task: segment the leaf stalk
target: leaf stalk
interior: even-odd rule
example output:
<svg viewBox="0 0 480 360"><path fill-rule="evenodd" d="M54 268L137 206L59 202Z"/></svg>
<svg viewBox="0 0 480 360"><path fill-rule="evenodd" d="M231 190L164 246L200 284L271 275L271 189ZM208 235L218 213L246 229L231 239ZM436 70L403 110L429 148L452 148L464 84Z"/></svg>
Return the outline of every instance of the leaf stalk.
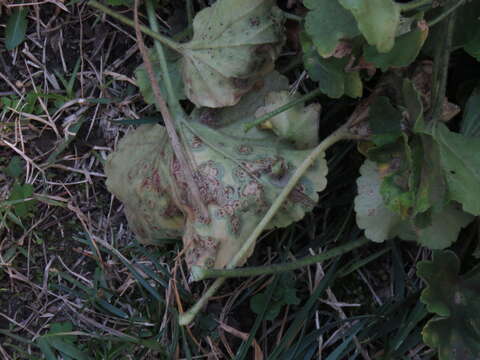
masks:
<svg viewBox="0 0 480 360"><path fill-rule="evenodd" d="M324 153L327 149L339 141L351 138L351 134L349 131L350 122L347 122L326 138L316 147L310 153L296 170L287 184L275 200L267 212L237 253L227 265L225 269L233 269L243 260L251 247L270 222L296 185L300 179L320 155ZM207 303L210 297L214 295L226 279L224 276L216 279L213 283L196 303L186 312L179 315L179 324L185 326L192 322L196 315Z"/></svg>
<svg viewBox="0 0 480 360"><path fill-rule="evenodd" d="M242 277L246 277L273 274L294 270L330 259L344 254L349 252L370 242L368 239L364 238L363 239L352 241L334 248L325 252L312 256L308 256L298 260L290 262L265 266L239 268L231 269L210 269L194 266L191 271L194 280L197 281L212 278L225 277L223 278Z"/></svg>
<svg viewBox="0 0 480 360"><path fill-rule="evenodd" d="M426 6L432 5L434 1L430 0L413 0L407 3L399 4L401 12L405 12L413 10Z"/></svg>

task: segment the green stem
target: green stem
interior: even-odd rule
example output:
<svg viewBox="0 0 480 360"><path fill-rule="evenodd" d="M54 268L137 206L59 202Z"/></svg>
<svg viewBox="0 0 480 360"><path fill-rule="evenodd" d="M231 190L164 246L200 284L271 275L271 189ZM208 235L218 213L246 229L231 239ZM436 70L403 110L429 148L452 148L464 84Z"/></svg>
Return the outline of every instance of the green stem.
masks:
<svg viewBox="0 0 480 360"><path fill-rule="evenodd" d="M364 239L352 241L348 243L314 256L310 256L291 262L264 266L228 269L208 269L196 266L192 268L192 274L195 281L211 278L226 277L224 278L239 277L246 277L271 274L290 271L317 263L342 255L364 245L370 241L365 238Z"/></svg>
<svg viewBox="0 0 480 360"><path fill-rule="evenodd" d="M163 79L167 93L167 102L174 116L172 117L175 119L179 117L183 117L184 113L174 91L167 62L164 51L162 45L160 41L155 40L154 45L160 64ZM150 26L153 31L157 33L159 32L159 28L152 0L146 0L146 7Z"/></svg>
<svg viewBox="0 0 480 360"><path fill-rule="evenodd" d="M244 128L246 133L247 132L254 127L261 124L266 121L283 112L298 104L305 102L321 94L320 88L312 91L295 100L288 103L262 116L246 124Z"/></svg>
<svg viewBox="0 0 480 360"><path fill-rule="evenodd" d="M338 141L347 139L351 136L348 129L348 123L346 123L325 139L316 147L312 151L297 169L281 192L275 200L267 212L240 249L226 267L226 269L234 269L244 258L259 236L270 222L301 178L304 174L321 154ZM180 325L188 325L194 318L204 305L206 305L210 297L214 295L227 278L217 278L192 308L180 315L179 320Z"/></svg>
<svg viewBox="0 0 480 360"><path fill-rule="evenodd" d="M424 6L432 5L433 1L431 0L413 0L409 2L408 3L398 4L400 6L400 10L403 12L411 11Z"/></svg>
<svg viewBox="0 0 480 360"><path fill-rule="evenodd" d="M187 16L189 27L192 26L193 22L193 13L194 11L193 4L192 0L187 0L186 3L186 8Z"/></svg>
<svg viewBox="0 0 480 360"><path fill-rule="evenodd" d="M145 34L159 41L163 44L180 53L182 49L182 45L174 41L168 37L161 34L152 30L145 26L140 26L140 30ZM95 0L90 0L87 4L101 11L123 23L134 28L135 26L134 21L122 15L98 2Z"/></svg>
<svg viewBox="0 0 480 360"><path fill-rule="evenodd" d="M431 27L435 25L443 20L447 17L454 11L459 7L464 4L465 0L459 0L456 4L452 6L447 10L432 20L428 22L428 26Z"/></svg>
<svg viewBox="0 0 480 360"><path fill-rule="evenodd" d="M432 124L441 120L445 98L448 74L448 69L453 38L455 19L455 13L452 13L448 18L444 26L443 33L442 31L444 41L441 45L437 47L434 60L435 65L434 69L431 98L431 107L429 119Z"/></svg>
<svg viewBox="0 0 480 360"><path fill-rule="evenodd" d="M286 11L283 11L283 14L285 18L291 20L299 22L303 22L304 20L304 18L300 16L296 15Z"/></svg>

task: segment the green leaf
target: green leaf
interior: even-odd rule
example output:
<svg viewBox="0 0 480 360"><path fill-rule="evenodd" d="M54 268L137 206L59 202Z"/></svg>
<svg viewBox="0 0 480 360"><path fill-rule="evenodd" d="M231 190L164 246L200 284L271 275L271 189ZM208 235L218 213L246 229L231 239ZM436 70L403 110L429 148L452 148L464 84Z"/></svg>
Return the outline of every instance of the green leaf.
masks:
<svg viewBox="0 0 480 360"><path fill-rule="evenodd" d="M401 135L401 127L402 115L399 110L398 110L392 106L388 98L382 96L377 98L370 108L369 113L369 126L372 133L372 141L378 146L380 146L395 142Z"/></svg>
<svg viewBox="0 0 480 360"><path fill-rule="evenodd" d="M310 36L317 51L323 57L327 57L331 56L340 40L352 38L360 34L356 21L352 14L340 5L337 0L305 0L303 5L310 9L305 18L305 31Z"/></svg>
<svg viewBox="0 0 480 360"><path fill-rule="evenodd" d="M143 64L136 68L135 73L136 81L145 102L149 104L156 104L156 103L152 87L144 64ZM172 83L173 89L177 99L181 100L186 99L183 82L182 80L179 61L168 61L167 65ZM156 51L150 50L149 55L151 59L154 72L156 74L156 78L162 94L166 96L167 92L165 83L163 79L161 68Z"/></svg>
<svg viewBox="0 0 480 360"><path fill-rule="evenodd" d="M8 19L5 31L5 48L8 50L12 50L24 41L25 39L27 27L27 21L28 7L16 7L12 12Z"/></svg>
<svg viewBox="0 0 480 360"><path fill-rule="evenodd" d="M466 275L459 276L460 262L455 253L451 251L439 251L433 253L433 260L419 262L417 266L417 275L427 283L427 287L422 292L420 300L427 305L427 310L437 315L427 323L422 332L425 343L429 346L438 350L439 360L474 360L479 358L480 354L480 291L478 287L480 280L480 273L478 268Z"/></svg>
<svg viewBox="0 0 480 360"><path fill-rule="evenodd" d="M439 147L441 163L447 180L450 198L459 202L463 205L464 210L474 215L480 215L480 138L476 137L470 137L460 134L452 132L443 124L439 123L431 132Z"/></svg>
<svg viewBox="0 0 480 360"><path fill-rule="evenodd" d="M461 124L461 131L465 136L478 137L480 136L480 86L473 91L466 104L464 109L463 116Z"/></svg>
<svg viewBox="0 0 480 360"><path fill-rule="evenodd" d="M273 70L274 63L279 54L284 42L283 27L283 13L274 4L274 0L251 0L247 2L240 0L219 0L213 5L200 11L195 17L193 23L194 36L190 42L181 45L180 51L183 55L182 62L182 72L188 98L198 106L215 107L221 107L234 105L239 101L241 96L250 90L259 77Z"/></svg>
<svg viewBox="0 0 480 360"><path fill-rule="evenodd" d="M91 359L87 354L80 350L72 343L68 341L62 341L63 337L59 335L53 335L45 337L51 346L63 354L72 358L76 360L89 360Z"/></svg>
<svg viewBox="0 0 480 360"><path fill-rule="evenodd" d="M21 175L24 171L24 163L23 159L19 156L13 156L8 165L5 169L5 174L13 178L17 178L21 176Z"/></svg>
<svg viewBox="0 0 480 360"><path fill-rule="evenodd" d="M288 305L297 305L301 302L297 296L295 286L295 281L291 273L284 273L279 280L280 283L275 289L271 297L269 297L268 288L262 292L257 294L250 299L250 307L253 312L258 315L261 315L265 306L268 306L264 318L266 320L274 320L279 314L283 306Z"/></svg>
<svg viewBox="0 0 480 360"><path fill-rule="evenodd" d="M477 30L476 34L474 38L467 42L464 48L467 53L468 53L478 61L480 61L480 31Z"/></svg>
<svg viewBox="0 0 480 360"><path fill-rule="evenodd" d="M400 21L400 6L392 0L365 0L361 1L355 0L338 0L343 7L351 11L357 21L360 30L370 45L376 46L377 50L383 53L388 52L393 48L397 29Z"/></svg>
<svg viewBox="0 0 480 360"><path fill-rule="evenodd" d="M33 193L33 186L30 184L23 184L15 183L12 188L9 199L9 201L21 200L26 199L32 197ZM29 215L29 214L33 209L35 204L35 200L30 200L24 201L14 204L13 207L15 214L20 218L24 218Z"/></svg>
<svg viewBox="0 0 480 360"><path fill-rule="evenodd" d="M372 63L383 71L387 71L390 67L405 67L411 64L417 57L428 35L428 28L426 27L423 29L417 28L407 33L400 36L396 39L395 44L391 50L383 53L378 51L375 46L367 45L364 49L365 61Z"/></svg>
<svg viewBox="0 0 480 360"><path fill-rule="evenodd" d="M312 148L318 144L320 105L314 103L306 107L302 104L293 107L275 116L260 126L262 129L270 129L279 137L292 142L299 149L305 149ZM269 93L265 99L265 106L259 108L255 114L258 117L270 112L300 97L298 94L290 96L288 91L282 91Z"/></svg>
<svg viewBox="0 0 480 360"><path fill-rule="evenodd" d="M344 95L347 95L351 97L361 97L362 95L363 86L358 71L354 71L347 73L344 70L348 62L347 58L338 59L336 58L330 58L326 59L321 57L316 50L307 44L304 44L304 65L311 79L318 82L322 92L332 98L338 98Z"/></svg>

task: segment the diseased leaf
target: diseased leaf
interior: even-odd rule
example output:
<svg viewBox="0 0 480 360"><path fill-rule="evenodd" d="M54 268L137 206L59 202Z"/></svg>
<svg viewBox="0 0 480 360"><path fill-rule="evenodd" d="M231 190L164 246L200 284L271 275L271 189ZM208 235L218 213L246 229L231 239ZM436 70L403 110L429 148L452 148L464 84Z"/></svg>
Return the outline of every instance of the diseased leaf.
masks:
<svg viewBox="0 0 480 360"><path fill-rule="evenodd" d="M480 354L480 293L478 285L480 281L480 272L476 269L467 275L459 276L460 262L455 253L451 251L438 251L433 253L433 260L419 262L417 266L417 275L424 279L427 284L421 295L420 300L427 305L427 310L437 315L427 323L422 332L423 338L426 344L438 350L439 360L474 360L479 358Z"/></svg>
<svg viewBox="0 0 480 360"><path fill-rule="evenodd" d="M352 38L360 34L356 21L352 14L338 3L338 0L305 0L303 5L310 9L305 18L305 31L310 36L317 51L323 57L327 57L331 56L340 40Z"/></svg>
<svg viewBox="0 0 480 360"><path fill-rule="evenodd" d="M27 22L28 7L16 7L12 12L8 19L7 24L5 30L5 47L7 50L11 50L21 44L25 39L27 27L28 23Z"/></svg>
<svg viewBox="0 0 480 360"><path fill-rule="evenodd" d="M142 64L135 69L135 75L137 84L144 100L148 104L156 104L154 97L153 90L146 70L144 64ZM177 99L181 100L186 99L184 87L180 71L180 65L178 61L170 61L167 65L169 70L169 74L172 81L172 85ZM164 96L166 96L167 92L165 84L162 78L162 71L155 51L150 50L150 56L154 72L161 91Z"/></svg>
<svg viewBox="0 0 480 360"><path fill-rule="evenodd" d="M171 150L168 144L168 139L163 127L159 125L143 125L128 134L119 142L116 152L112 153L106 162L105 171L107 178L106 184L109 191L115 194L118 199L124 203L124 210L130 227L138 236L140 241L147 244L159 244L162 239L180 238L183 233L184 219L183 214L174 203L169 181L168 170L164 164L166 158L171 157Z"/></svg>
<svg viewBox="0 0 480 360"><path fill-rule="evenodd" d="M379 52L375 46L370 45L365 47L364 54L366 61L372 63L383 71L387 71L390 67L405 67L411 64L417 57L428 35L428 27L424 27L423 29L417 28L409 32L398 37L395 41L393 48L387 52Z"/></svg>
<svg viewBox="0 0 480 360"><path fill-rule="evenodd" d="M402 221L401 217L386 207L380 192L380 187L382 183L382 178L378 170L377 164L367 159L360 169L360 176L357 180L358 194L355 199L355 208L357 225L361 229L365 230L365 236L369 239L375 242L381 242L394 237L398 234Z"/></svg>
<svg viewBox="0 0 480 360"><path fill-rule="evenodd" d="M198 106L215 107L231 106L237 103L242 95L250 90L259 77L273 70L275 60L278 56L284 41L283 28L283 14L274 4L274 0L253 0L246 2L242 0L219 0L212 6L204 9L195 16L193 24L194 35L191 41L181 46L180 50L183 55L182 64L182 71L187 97Z"/></svg>
<svg viewBox="0 0 480 360"><path fill-rule="evenodd" d="M377 50L382 53L389 52L393 47L395 40L396 33L400 20L400 8L398 4L391 0L365 0L361 1L355 0L338 0L343 7L351 11L357 21L360 30L370 45L376 46Z"/></svg>
<svg viewBox="0 0 480 360"><path fill-rule="evenodd" d="M480 87L475 89L469 98L467 102L463 111L463 116L461 124L461 131L465 136L478 137L480 136Z"/></svg>
<svg viewBox="0 0 480 360"><path fill-rule="evenodd" d="M202 198L208 209L209 219L204 219L193 205L191 193L168 142L164 128L159 125L144 125L122 139L117 151L110 156L105 169L108 177L107 187L124 202L129 223L142 240L152 243L169 230L171 236L178 236L181 232L187 249L186 256L188 265L223 267L234 256L286 184L298 165L303 161L310 151L298 150L290 143L282 142L272 132L253 129L245 135L243 129L245 124L251 121L257 109L265 104L265 95L273 91L283 90L288 84L283 76L273 73L265 79L263 88L246 96L234 107L216 110L208 109L194 111L189 122L179 123L181 137L194 169L194 176L199 187ZM311 210L318 199L317 193L326 187L327 164L324 158L320 157L298 184L268 227L284 227L302 218L306 212Z"/></svg>
<svg viewBox="0 0 480 360"><path fill-rule="evenodd" d="M261 125L261 129L270 129L278 136L283 139L290 141L299 149L306 149L314 147L318 144L320 104L311 104L306 107L302 104L299 104L277 115ZM276 109L300 97L299 95L290 96L287 91L269 93L265 99L266 105L258 109L255 115L259 117Z"/></svg>
<svg viewBox="0 0 480 360"><path fill-rule="evenodd" d="M464 135L452 132L443 124L439 123L431 132L439 147L440 156L441 162L447 182L449 191L449 197L461 203L464 210L474 215L480 215L480 138L464 136Z"/></svg>

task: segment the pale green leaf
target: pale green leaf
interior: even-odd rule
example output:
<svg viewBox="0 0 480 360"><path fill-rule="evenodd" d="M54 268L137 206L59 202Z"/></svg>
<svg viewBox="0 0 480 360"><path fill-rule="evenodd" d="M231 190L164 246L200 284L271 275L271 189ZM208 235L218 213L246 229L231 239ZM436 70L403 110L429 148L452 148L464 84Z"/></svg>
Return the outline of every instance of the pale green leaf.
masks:
<svg viewBox="0 0 480 360"><path fill-rule="evenodd" d="M356 21L352 14L338 3L338 0L305 0L303 5L312 10L307 13L305 20L305 31L311 38L319 54L324 57L331 56L340 40L352 38L360 34Z"/></svg>
<svg viewBox="0 0 480 360"><path fill-rule="evenodd" d="M389 52L393 47L398 26L400 22L400 6L392 0L338 0L343 7L351 11L357 21L360 30L370 45L374 45L379 52Z"/></svg>
<svg viewBox="0 0 480 360"><path fill-rule="evenodd" d="M369 160L365 160L364 164L360 167L360 176L357 180L358 194L355 199L355 203L356 221L359 228L365 230L365 236L369 239L375 242L381 242L394 237L398 234L399 227L402 221L401 217L385 206L380 190L380 187L383 180L378 170L377 164Z"/></svg>
<svg viewBox="0 0 480 360"><path fill-rule="evenodd" d="M273 70L275 60L278 56L284 41L283 28L283 14L274 4L274 0L253 0L246 2L242 0L219 0L212 6L204 9L195 16L193 24L194 35L192 41L181 45L180 50L183 55L182 62L182 71L187 97L198 106L215 107L231 106L237 103L242 95L250 90L259 77Z"/></svg>
<svg viewBox="0 0 480 360"><path fill-rule="evenodd" d="M299 149L305 149L315 147L318 143L320 104L311 104L306 107L301 103L275 116L260 126L264 129L271 129L275 134L281 138L292 142ZM276 109L300 97L300 95L296 95L290 96L288 91L282 91L269 93L265 99L265 106L259 108L255 115L259 117Z"/></svg>
<svg viewBox="0 0 480 360"><path fill-rule="evenodd" d="M443 124L438 124L438 126L432 130L432 134L439 147L441 161L448 186L450 198L459 202L463 205L463 209L468 212L475 215L480 215L480 138L476 137L470 137L457 133L452 132Z"/></svg>
<svg viewBox="0 0 480 360"><path fill-rule="evenodd" d="M25 39L27 27L28 23L27 22L28 7L18 7L14 8L11 14L8 18L5 30L5 48L8 50L12 50L24 41Z"/></svg>

